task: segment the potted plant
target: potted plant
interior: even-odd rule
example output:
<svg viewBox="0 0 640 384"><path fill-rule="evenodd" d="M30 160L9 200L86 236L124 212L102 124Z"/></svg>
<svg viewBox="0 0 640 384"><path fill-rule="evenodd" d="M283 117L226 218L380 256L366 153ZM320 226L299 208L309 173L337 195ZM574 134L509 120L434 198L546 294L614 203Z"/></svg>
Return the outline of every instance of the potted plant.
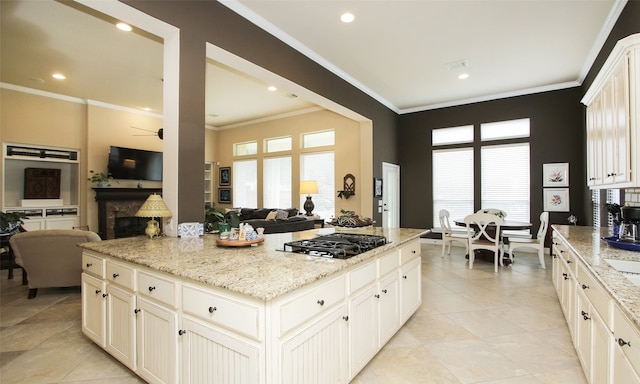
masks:
<svg viewBox="0 0 640 384"><path fill-rule="evenodd" d="M222 233L220 226L224 227L228 226L227 220L225 216L222 212L217 211L213 206L205 206L205 215L204 226L205 232L211 232L220 229Z"/></svg>
<svg viewBox="0 0 640 384"><path fill-rule="evenodd" d="M110 173L96 172L93 170L89 170L90 176L87 180L93 183L97 183L97 187L99 188L103 188L109 186L111 186L110 182L113 178Z"/></svg>
<svg viewBox="0 0 640 384"><path fill-rule="evenodd" d="M27 218L23 212L4 212L0 211L0 234L10 234L16 232L20 230L20 225L24 223L23 220Z"/></svg>

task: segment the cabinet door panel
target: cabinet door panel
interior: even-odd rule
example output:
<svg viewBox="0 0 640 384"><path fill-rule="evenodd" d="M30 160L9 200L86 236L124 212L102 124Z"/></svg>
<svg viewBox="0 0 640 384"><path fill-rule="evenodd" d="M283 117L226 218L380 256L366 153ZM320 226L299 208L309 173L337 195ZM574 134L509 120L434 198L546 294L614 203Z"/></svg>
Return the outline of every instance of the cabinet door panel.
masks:
<svg viewBox="0 0 640 384"><path fill-rule="evenodd" d="M137 337L138 354L137 358L138 374L151 383L170 383L177 382L177 364L178 360L177 347L177 313L142 298L138 298L137 319L138 326Z"/></svg>
<svg viewBox="0 0 640 384"><path fill-rule="evenodd" d="M400 325L399 288L398 273L393 273L381 280L379 293L380 297L379 314L379 327L380 331L379 335L380 347L387 343L396 332Z"/></svg>
<svg viewBox="0 0 640 384"><path fill-rule="evenodd" d="M421 304L421 259L418 257L411 262L401 267L400 272L400 286L401 308L401 321L404 323Z"/></svg>
<svg viewBox="0 0 640 384"><path fill-rule="evenodd" d="M377 352L379 347L378 332L378 308L380 297L378 290L377 284L373 284L349 300L349 318L348 327L350 351L350 378L352 378L362 369Z"/></svg>
<svg viewBox="0 0 640 384"><path fill-rule="evenodd" d="M136 371L136 321L134 316L135 306L135 295L127 291L121 289L113 285L107 285L107 351L132 370Z"/></svg>
<svg viewBox="0 0 640 384"><path fill-rule="evenodd" d="M105 292L105 286L103 282L83 272L82 277L82 329L84 334L104 349L106 345L106 321L105 317L106 305L106 299L103 295Z"/></svg>
<svg viewBox="0 0 640 384"><path fill-rule="evenodd" d="M237 383L244 383L248 384L260 382L259 371L259 348L254 345L244 342L239 337L232 337L217 330L209 324L205 325L194 319L186 316L181 319L183 329L181 338L182 348L182 383L186 384L195 383L214 383L218 384Z"/></svg>
<svg viewBox="0 0 640 384"><path fill-rule="evenodd" d="M280 382L297 384L302 383L335 384L348 382L345 376L347 360L347 325L343 317L347 311L344 305L337 307L300 333L283 343L281 347L282 375Z"/></svg>

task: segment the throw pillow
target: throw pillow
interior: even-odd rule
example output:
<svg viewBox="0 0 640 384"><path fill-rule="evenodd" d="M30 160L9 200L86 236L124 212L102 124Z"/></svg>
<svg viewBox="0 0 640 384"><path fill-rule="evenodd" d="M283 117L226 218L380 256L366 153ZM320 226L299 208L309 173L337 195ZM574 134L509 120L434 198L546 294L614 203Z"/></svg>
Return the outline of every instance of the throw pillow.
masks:
<svg viewBox="0 0 640 384"><path fill-rule="evenodd" d="M276 212L277 212L276 217L277 220L280 220L288 218L289 212L287 211L278 209Z"/></svg>
<svg viewBox="0 0 640 384"><path fill-rule="evenodd" d="M270 221L275 221L277 218L277 211L272 211L268 213L265 219L265 220Z"/></svg>

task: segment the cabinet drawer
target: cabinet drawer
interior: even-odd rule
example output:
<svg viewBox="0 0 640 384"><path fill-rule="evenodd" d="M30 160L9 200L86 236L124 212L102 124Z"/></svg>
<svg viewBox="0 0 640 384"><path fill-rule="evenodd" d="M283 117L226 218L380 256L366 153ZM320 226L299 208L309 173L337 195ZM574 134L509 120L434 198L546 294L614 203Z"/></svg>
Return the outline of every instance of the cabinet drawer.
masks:
<svg viewBox="0 0 640 384"><path fill-rule="evenodd" d="M182 306L185 314L189 314L214 324L215 324L260 341L261 336L259 331L260 327L260 308L256 305L235 299L231 297L223 296L215 292L194 286L184 285L182 288Z"/></svg>
<svg viewBox="0 0 640 384"><path fill-rule="evenodd" d="M176 283L172 281L147 272L139 271L138 274L138 293L143 296L149 297L175 308L177 303L176 294Z"/></svg>
<svg viewBox="0 0 640 384"><path fill-rule="evenodd" d="M124 265L108 260L107 259L106 266L106 279L111 282L115 283L130 290L135 290L135 273L134 269Z"/></svg>
<svg viewBox="0 0 640 384"><path fill-rule="evenodd" d="M608 327L611 327L609 311L609 305L610 299L608 295L604 290L604 289L595 279L582 263L577 263L578 269L577 279L578 285L578 289L583 291L590 301L592 305L604 320Z"/></svg>
<svg viewBox="0 0 640 384"><path fill-rule="evenodd" d="M400 261L402 265L410 261L416 257L419 257L421 253L421 245L419 240L415 240L410 243L400 248Z"/></svg>
<svg viewBox="0 0 640 384"><path fill-rule="evenodd" d="M346 296L346 276L342 275L316 287L305 290L291 299L285 302L279 307L280 315L280 335L282 335L295 327L325 311L337 304L342 303Z"/></svg>
<svg viewBox="0 0 640 384"><path fill-rule="evenodd" d="M102 258L83 251L82 260L82 265L83 271L89 273L98 277L102 279L104 278L105 264L105 260Z"/></svg>
<svg viewBox="0 0 640 384"><path fill-rule="evenodd" d="M350 291L352 293L373 282L376 280L376 264L374 260L365 265L360 267L349 273L349 277Z"/></svg>
<svg viewBox="0 0 640 384"><path fill-rule="evenodd" d="M379 258L378 260L379 268L379 276L381 277L397 269L399 265L399 257L397 251L392 251L392 252Z"/></svg>
<svg viewBox="0 0 640 384"><path fill-rule="evenodd" d="M616 304L614 307L613 326L615 341L619 346L619 347L629 360L635 371L640 373L640 332ZM622 347L619 343L623 343Z"/></svg>

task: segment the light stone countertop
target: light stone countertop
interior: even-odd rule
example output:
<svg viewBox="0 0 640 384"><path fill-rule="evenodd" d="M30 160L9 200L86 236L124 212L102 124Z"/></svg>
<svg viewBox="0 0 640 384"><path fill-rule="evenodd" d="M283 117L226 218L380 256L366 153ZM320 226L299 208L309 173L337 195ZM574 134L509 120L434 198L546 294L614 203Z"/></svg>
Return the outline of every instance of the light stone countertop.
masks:
<svg viewBox="0 0 640 384"><path fill-rule="evenodd" d="M187 238L165 237L153 239L138 237L92 242L80 244L82 248L180 277L245 295L264 301L268 301L362 262L417 238L427 230L421 229L385 229L377 227L367 227L352 229L325 228L296 232L264 235L265 241L256 246L244 247L221 247L216 244L217 235L206 235L196 238ZM284 242L313 238L320 234L324 234L337 232L382 235L386 237L388 244L345 260L316 257L282 251Z"/></svg>
<svg viewBox="0 0 640 384"><path fill-rule="evenodd" d="M571 249L575 252L619 305L625 314L640 328L640 287L635 285L607 263L605 259L623 260L640 262L640 252L631 251L615 248L601 238L610 237L609 228L596 229L592 227L563 225L552 225L553 229L566 240Z"/></svg>

